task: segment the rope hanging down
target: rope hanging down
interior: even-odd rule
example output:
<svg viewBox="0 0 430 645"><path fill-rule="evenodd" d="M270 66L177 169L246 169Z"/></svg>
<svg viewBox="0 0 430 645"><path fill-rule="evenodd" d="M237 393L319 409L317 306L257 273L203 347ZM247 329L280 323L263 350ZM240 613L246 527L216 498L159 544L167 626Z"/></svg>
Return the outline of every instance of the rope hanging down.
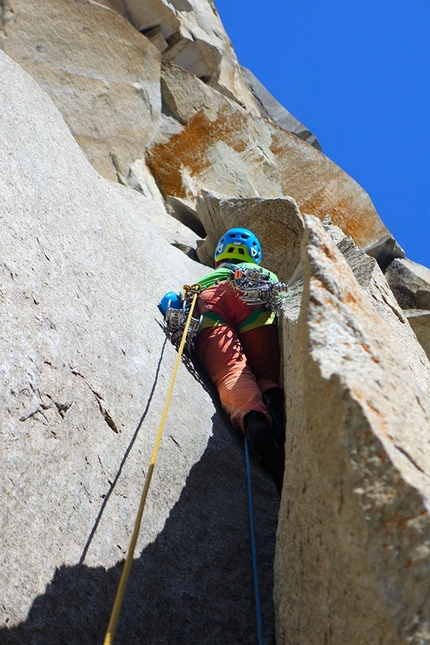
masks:
<svg viewBox="0 0 430 645"><path fill-rule="evenodd" d="M154 444L152 455L147 474L134 527L126 560L119 584L111 616L104 641L104 645L112 645L123 601L133 559L136 545L140 529L142 517L151 480L166 419L172 395L174 384L184 348L189 326L191 321L198 294L198 286L193 287L184 286L184 291L191 290L193 294L187 319L179 348L164 408L160 423Z"/></svg>

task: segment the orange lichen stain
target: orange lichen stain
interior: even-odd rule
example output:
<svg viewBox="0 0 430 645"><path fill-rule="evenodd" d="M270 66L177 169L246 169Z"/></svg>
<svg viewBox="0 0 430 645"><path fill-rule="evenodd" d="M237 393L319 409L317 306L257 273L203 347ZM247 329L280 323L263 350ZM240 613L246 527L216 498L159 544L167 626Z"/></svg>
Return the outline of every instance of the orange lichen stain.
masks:
<svg viewBox="0 0 430 645"><path fill-rule="evenodd" d="M183 183L181 169L186 168L190 176L195 176L212 165L212 161L207 157L208 150L217 143L221 141L238 153L242 153L250 144L244 131L244 121L250 117L244 113L223 107L219 111L216 120L210 120L203 109L194 114L181 132L171 137L168 142L154 145L147 150L146 157L147 163L155 177L158 184L166 194L184 198L186 194L186 188Z"/></svg>
<svg viewBox="0 0 430 645"><path fill-rule="evenodd" d="M286 152L290 152L292 145L293 144L297 143L295 139L295 135L292 135L283 130L282 131L274 129L272 133L270 149L272 153L276 156L283 156Z"/></svg>
<svg viewBox="0 0 430 645"><path fill-rule="evenodd" d="M302 212L315 215L322 219L329 213L333 222L339 226L361 246L365 246L388 232L378 215L365 191L335 164L310 145L278 127L266 123L265 127L271 131L271 151L278 160L280 169L285 166L281 179L283 194L292 195L297 201ZM208 153L215 144L222 142L239 154L256 146L251 134L254 126L251 116L240 108L225 104L220 108L216 118L211 120L204 109L199 110L189 120L180 133L174 135L165 143L155 144L147 150L146 159L162 193L184 198L188 190L183 179L184 174L194 178L213 165Z"/></svg>
<svg viewBox="0 0 430 645"><path fill-rule="evenodd" d="M410 521L415 519L415 517L405 517L400 514L399 511L396 511L386 518L382 517L381 522L387 534L392 534L396 532L405 532L405 530L409 528L408 524Z"/></svg>
<svg viewBox="0 0 430 645"><path fill-rule="evenodd" d="M370 357L373 362L377 364L380 362L379 360L374 354L370 345L366 343L362 343L362 348ZM376 411L374 412L379 412L376 408L372 408Z"/></svg>
<svg viewBox="0 0 430 645"><path fill-rule="evenodd" d="M352 284L350 288L350 275L343 275L343 280L346 276L347 280L346 285L343 289L338 299L343 303L348 306L352 313L359 315L367 306L361 294L356 292L355 294L352 290L352 288L356 288L356 284Z"/></svg>
<svg viewBox="0 0 430 645"><path fill-rule="evenodd" d="M340 169L335 167L331 169L327 167L321 170L322 179L326 174L326 180L323 187L311 195L311 197L299 205L301 212L313 214L322 219L329 213L333 223L341 228L346 235L350 235L356 243L363 246L388 233L372 204L360 187L354 184L350 178L350 185L346 182L345 177L340 175ZM330 191L326 186L330 180Z"/></svg>
<svg viewBox="0 0 430 645"><path fill-rule="evenodd" d="M412 566L413 562L414 561L410 558L409 558L406 563L406 565L409 569Z"/></svg>

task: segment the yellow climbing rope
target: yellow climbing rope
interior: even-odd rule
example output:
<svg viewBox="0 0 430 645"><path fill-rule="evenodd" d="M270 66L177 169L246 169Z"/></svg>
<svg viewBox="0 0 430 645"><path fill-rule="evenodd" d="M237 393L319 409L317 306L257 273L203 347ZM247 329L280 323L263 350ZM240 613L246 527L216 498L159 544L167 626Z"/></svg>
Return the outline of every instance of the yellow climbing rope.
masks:
<svg viewBox="0 0 430 645"><path fill-rule="evenodd" d="M120 580L114 604L103 645L112 645L122 605L132 563L135 549L140 529L142 517L151 480L154 468L172 394L174 384L181 359L188 331L198 294L200 289L199 285L194 285L191 287L184 285L184 297L190 290L193 294L189 311L178 352L169 388L162 416L154 444L152 455L148 470L132 535L123 571Z"/></svg>

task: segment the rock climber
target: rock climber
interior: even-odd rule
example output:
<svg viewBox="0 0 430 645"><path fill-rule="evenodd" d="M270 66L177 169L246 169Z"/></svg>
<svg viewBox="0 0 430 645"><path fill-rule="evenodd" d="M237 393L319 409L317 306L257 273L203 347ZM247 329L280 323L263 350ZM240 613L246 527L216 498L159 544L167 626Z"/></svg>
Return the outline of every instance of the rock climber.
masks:
<svg viewBox="0 0 430 645"><path fill-rule="evenodd" d="M284 448L285 432L283 420L284 394L280 386L278 333L275 313L262 305L251 305L244 301L229 279L233 270L256 266L260 264L262 253L260 242L250 230L242 228L231 228L220 238L215 251L215 269L197 282L201 289L198 297L197 306L201 320L195 344L197 355L203 367L217 388L221 403L234 427L245 433L252 451L265 469L271 473L280 490L282 483L284 464ZM262 268L271 281L278 282L277 275Z"/></svg>

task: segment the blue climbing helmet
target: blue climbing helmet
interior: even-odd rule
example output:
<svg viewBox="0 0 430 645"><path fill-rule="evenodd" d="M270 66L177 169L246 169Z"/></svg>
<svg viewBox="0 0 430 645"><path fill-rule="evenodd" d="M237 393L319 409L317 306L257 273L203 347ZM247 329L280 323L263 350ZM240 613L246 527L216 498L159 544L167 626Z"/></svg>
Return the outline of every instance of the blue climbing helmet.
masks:
<svg viewBox="0 0 430 645"><path fill-rule="evenodd" d="M234 261L249 262L259 264L261 260L262 252L261 245L258 239L250 230L243 228L232 228L222 236L217 245L214 256L216 267L223 261L227 262L229 261L236 262Z"/></svg>

